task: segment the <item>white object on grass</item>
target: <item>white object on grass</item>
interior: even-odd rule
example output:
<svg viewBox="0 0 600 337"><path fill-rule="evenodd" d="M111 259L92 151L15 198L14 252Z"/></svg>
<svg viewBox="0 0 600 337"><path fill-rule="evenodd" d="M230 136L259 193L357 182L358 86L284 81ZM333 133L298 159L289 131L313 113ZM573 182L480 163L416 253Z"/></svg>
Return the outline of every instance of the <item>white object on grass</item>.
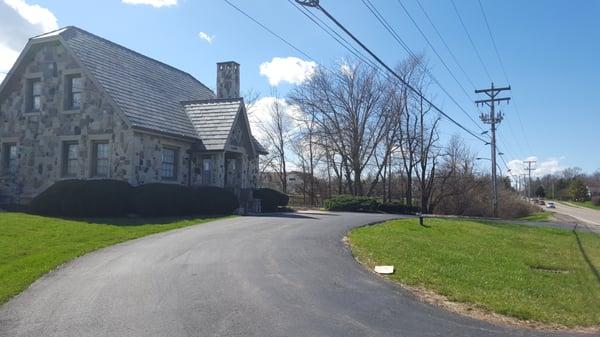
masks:
<svg viewBox="0 0 600 337"><path fill-rule="evenodd" d="M375 266L374 270L376 273L383 274L393 274L394 272L394 266Z"/></svg>

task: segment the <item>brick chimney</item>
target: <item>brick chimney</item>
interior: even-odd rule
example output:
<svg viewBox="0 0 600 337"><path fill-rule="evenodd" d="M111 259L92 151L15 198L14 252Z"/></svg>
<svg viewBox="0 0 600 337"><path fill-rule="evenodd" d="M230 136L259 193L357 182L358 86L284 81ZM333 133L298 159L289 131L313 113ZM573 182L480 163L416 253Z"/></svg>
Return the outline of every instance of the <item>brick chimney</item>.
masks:
<svg viewBox="0 0 600 337"><path fill-rule="evenodd" d="M221 62L217 63L217 98L240 98L240 65L236 62L230 61L228 62Z"/></svg>

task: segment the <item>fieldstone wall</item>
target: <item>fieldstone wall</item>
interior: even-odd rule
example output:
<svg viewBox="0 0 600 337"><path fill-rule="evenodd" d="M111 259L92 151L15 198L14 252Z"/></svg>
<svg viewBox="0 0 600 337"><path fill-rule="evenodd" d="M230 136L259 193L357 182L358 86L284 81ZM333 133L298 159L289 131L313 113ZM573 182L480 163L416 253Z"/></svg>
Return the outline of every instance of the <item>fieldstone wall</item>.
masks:
<svg viewBox="0 0 600 337"><path fill-rule="evenodd" d="M92 178L91 159L91 144L95 141L108 141L110 150L109 164L110 168L109 178L124 180L128 180L131 173L131 143L133 139L133 131L118 114L117 109L109 101L82 72L77 63L66 51L62 45L55 43L36 46L26 58L25 62L8 84L6 93L0 99L0 143L17 143L18 160L16 173L12 174L2 171L2 182L0 192L12 202L26 202L58 180L67 178L62 175L62 158L63 142L68 141L77 142L79 160L76 176L68 178ZM66 75L81 74L83 81L83 90L81 100L81 110L65 110L66 92L65 86ZM26 112L26 103L27 81L31 78L40 78L42 83L41 108L39 112Z"/></svg>
<svg viewBox="0 0 600 337"><path fill-rule="evenodd" d="M26 203L57 181L65 179L84 179L107 178L127 181L134 185L157 182L199 185L225 186L225 175L236 178L231 181L240 188L255 187L258 173L258 158L248 158L249 134L238 122L233 132L232 143L228 151L236 152L236 165L226 161L225 152L188 154L193 142L139 131L134 131L120 115L118 108L112 104L110 98L99 90L59 42L33 46L20 68L11 78L0 101L0 194L4 202ZM109 142L109 172L107 177L93 177L92 148L96 141ZM66 110L67 76L81 75L83 84L80 110ZM177 179L165 179L161 176L162 150L164 146L178 148ZM41 108L39 112L26 112L27 81L34 78L41 79ZM63 154L65 142L78 142L78 163L75 175L65 177ZM17 144L17 170L12 174L3 169L5 153L3 144ZM209 181L203 178L203 161L206 157L212 161ZM188 165L191 159L191 171Z"/></svg>
<svg viewBox="0 0 600 337"><path fill-rule="evenodd" d="M191 156L186 152L191 148L191 143L163 137L158 135L136 132L134 142L134 161L133 174L131 178L130 183L134 185L139 185L149 183L174 183L188 185L188 162ZM169 147L177 150L176 179L163 179L161 170L162 162L162 151L163 147ZM196 172L195 167L192 167L192 175ZM196 181L195 176L191 180Z"/></svg>

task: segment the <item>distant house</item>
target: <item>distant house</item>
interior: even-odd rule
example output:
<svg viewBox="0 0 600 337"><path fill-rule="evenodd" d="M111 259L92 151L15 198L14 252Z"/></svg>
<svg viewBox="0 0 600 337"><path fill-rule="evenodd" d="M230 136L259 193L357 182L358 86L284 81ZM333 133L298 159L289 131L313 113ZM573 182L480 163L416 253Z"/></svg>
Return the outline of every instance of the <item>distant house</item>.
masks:
<svg viewBox="0 0 600 337"><path fill-rule="evenodd" d="M235 62L217 63L217 94L189 74L75 27L67 27L31 38L0 86L0 134L1 176L0 193L14 201L25 203L55 182L64 179L90 179L107 178L127 181L134 185L157 182L187 185L206 185L228 187L238 191L256 186L258 171L258 156L266 151L252 136L243 98L240 97L240 66Z"/></svg>
<svg viewBox="0 0 600 337"><path fill-rule="evenodd" d="M286 174L287 188L287 194L301 194L304 187L304 178L305 174L299 171L291 171ZM260 174L260 180L259 185L262 187L266 187L281 191L282 191L282 186L279 174L275 172L271 172L267 171Z"/></svg>
<svg viewBox="0 0 600 337"><path fill-rule="evenodd" d="M592 197L596 196L600 196L600 185L588 185L587 187L589 196Z"/></svg>

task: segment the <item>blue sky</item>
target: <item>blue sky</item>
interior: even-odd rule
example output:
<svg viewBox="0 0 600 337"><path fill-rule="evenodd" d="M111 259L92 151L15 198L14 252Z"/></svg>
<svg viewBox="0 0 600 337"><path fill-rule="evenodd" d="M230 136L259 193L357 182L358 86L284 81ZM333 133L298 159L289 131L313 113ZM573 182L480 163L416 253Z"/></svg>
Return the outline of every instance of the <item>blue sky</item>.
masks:
<svg viewBox="0 0 600 337"><path fill-rule="evenodd" d="M546 173L570 166L578 166L589 172L600 169L600 153L597 148L600 119L600 102L596 98L600 88L600 43L600 1L501 1L481 0L510 80L514 103L502 108L506 118L499 127L500 147L514 171L523 166L519 162L532 155L539 160L539 173ZM310 67L309 59L276 39L221 0L204 1L180 0L128 0L124 2L147 2L155 5L125 3L119 0L90 1L0 0L0 21L4 22L0 28L0 72L6 72L12 58L26 42L28 36L54 26L75 25L188 72L214 89L216 61L235 60L241 64L242 92L250 90L269 96L274 86L282 96L298 82ZM478 121L478 112L471 100L476 99L472 86L453 61L414 0L401 0L469 94L465 95L445 69L406 15L396 0L371 0L414 52L426 54L435 76L452 96ZM286 0L230 0L235 4L309 54L317 63L330 65L350 54L308 20ZM322 0L321 4L387 62L393 65L407 55L370 13L360 0ZM488 87L490 81L470 44L449 0L419 0L476 87ZM454 0L494 82L498 85L507 84L487 31L477 0ZM432 86L429 93L447 113L471 129L479 130L438 87ZM489 149L449 123L444 121L441 132L444 139L458 132L481 157L489 157ZM304 62L295 67L278 67L271 61L275 58L299 57ZM270 77L260 73L260 66L265 63L272 66L265 68Z"/></svg>

